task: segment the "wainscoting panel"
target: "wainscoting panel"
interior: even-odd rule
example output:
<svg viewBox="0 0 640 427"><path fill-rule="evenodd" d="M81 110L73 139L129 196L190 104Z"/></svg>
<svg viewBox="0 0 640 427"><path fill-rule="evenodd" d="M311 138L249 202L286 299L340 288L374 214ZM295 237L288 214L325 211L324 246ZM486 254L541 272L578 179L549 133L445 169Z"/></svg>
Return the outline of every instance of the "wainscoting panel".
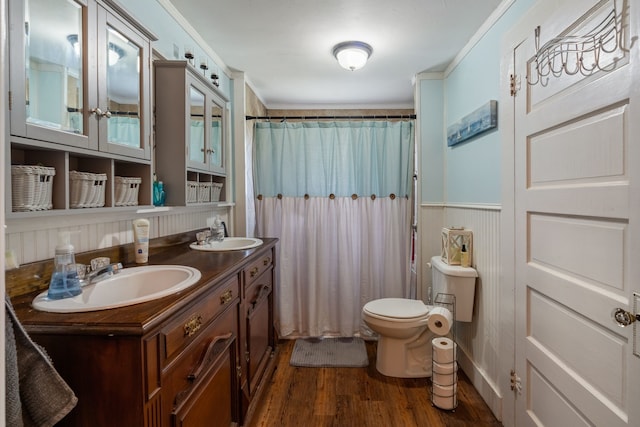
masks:
<svg viewBox="0 0 640 427"><path fill-rule="evenodd" d="M494 413L499 416L502 412L502 397L499 387L499 375L504 373L505 366L512 367L513 361L504 362L500 353L500 309L503 304L513 304L513 301L501 301L500 290L500 218L501 212L499 206L491 206L422 205L421 210L421 245L422 273L421 287L425 292L431 287L431 270L426 266L432 256L440 254L440 234L443 226L463 226L473 231L473 255L472 266L477 269L479 276L476 282L473 322L456 322L456 339L459 349L458 360L462 368Z"/></svg>
<svg viewBox="0 0 640 427"><path fill-rule="evenodd" d="M473 231L473 255L472 266L477 269L479 276L476 282L476 289L473 320L471 323L458 322L456 326L456 337L460 351L458 357L460 365L473 381L475 386L496 415L501 413L501 394L498 386L499 370L511 364L501 364L500 343L500 313L502 304L513 304L513 301L501 301L500 292L500 210L495 208L456 207L448 206L445 210L445 224L463 226Z"/></svg>
<svg viewBox="0 0 640 427"><path fill-rule="evenodd" d="M166 211L136 214L128 213L111 214L99 213L95 215L76 214L53 218L7 219L6 238L6 249L14 251L19 264L23 264L53 258L59 231L72 231L71 240L77 253L119 245L133 242L132 219L144 217L151 221L151 239L203 228L219 214L224 220L228 220L228 208L224 207L214 209L208 208L172 208Z"/></svg>

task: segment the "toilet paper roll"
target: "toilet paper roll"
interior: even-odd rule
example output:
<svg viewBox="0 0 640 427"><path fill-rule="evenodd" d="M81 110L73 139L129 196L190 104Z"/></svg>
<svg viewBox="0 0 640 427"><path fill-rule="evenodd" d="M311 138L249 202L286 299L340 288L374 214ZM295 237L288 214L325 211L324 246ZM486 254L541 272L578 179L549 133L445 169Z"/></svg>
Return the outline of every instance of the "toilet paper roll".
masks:
<svg viewBox="0 0 640 427"><path fill-rule="evenodd" d="M453 317L451 311L444 307L434 307L429 313L428 323L428 327L431 331L437 335L443 336L447 334L450 330L453 323Z"/></svg>
<svg viewBox="0 0 640 427"><path fill-rule="evenodd" d="M447 374L452 374L457 371L457 364L454 360L453 362L447 363L443 363L433 362L432 365L432 369L434 373L442 374L449 375Z"/></svg>
<svg viewBox="0 0 640 427"><path fill-rule="evenodd" d="M432 401L434 405L442 409L450 410L455 408L457 405L457 384L446 386L439 386L434 384L432 390Z"/></svg>
<svg viewBox="0 0 640 427"><path fill-rule="evenodd" d="M452 385L457 383L457 374L453 373L447 374L441 374L434 371L432 373L432 381L433 385L448 386Z"/></svg>
<svg viewBox="0 0 640 427"><path fill-rule="evenodd" d="M432 339L433 355L433 362L441 364L445 364L453 362L455 359L456 342L455 344L451 339L442 337Z"/></svg>

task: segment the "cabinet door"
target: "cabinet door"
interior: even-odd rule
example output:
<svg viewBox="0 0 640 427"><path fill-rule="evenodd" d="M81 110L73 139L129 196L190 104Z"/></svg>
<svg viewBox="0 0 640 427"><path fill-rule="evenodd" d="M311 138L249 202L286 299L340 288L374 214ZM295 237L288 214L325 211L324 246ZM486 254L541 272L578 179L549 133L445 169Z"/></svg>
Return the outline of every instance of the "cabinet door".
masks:
<svg viewBox="0 0 640 427"><path fill-rule="evenodd" d="M9 70L11 91L10 114L10 126L12 135L53 142L83 148L97 149L97 142L91 139L87 125L88 112L86 103L87 95L92 90L87 79L87 25L87 2L78 0L12 0L9 4L10 21L9 32L11 50Z"/></svg>
<svg viewBox="0 0 640 427"><path fill-rule="evenodd" d="M236 389L235 384L235 337L232 338L215 344L222 348L221 352L210 366L206 366L208 354L215 350L210 350L204 355L197 370L202 372L204 378L197 378L192 381L198 381L193 390L180 394L176 398L177 405L171 414L172 427L226 427L231 425L234 420L233 410L235 406Z"/></svg>
<svg viewBox="0 0 640 427"><path fill-rule="evenodd" d="M209 108L211 120L207 153L209 157L209 167L211 171L222 173L224 172L223 155L224 144L223 143L224 139L223 130L224 130L223 121L224 116L223 114L224 108L216 103L211 97L209 103Z"/></svg>
<svg viewBox="0 0 640 427"><path fill-rule="evenodd" d="M187 144L188 162L190 167L205 170L208 168L207 163L206 140L209 133L208 124L210 120L205 112L206 110L206 98L204 90L191 79L186 79L189 83L187 93L187 106L188 110L186 120L187 137L186 140Z"/></svg>
<svg viewBox="0 0 640 427"><path fill-rule="evenodd" d="M150 109L148 105L150 100L149 77L149 52L148 41L130 28L120 19L102 8L98 8L97 43L97 97L92 110L96 119L89 123L96 127L100 151L146 159L150 159L150 145L147 139L150 134Z"/></svg>
<svg viewBox="0 0 640 427"><path fill-rule="evenodd" d="M269 270L258 279L247 292L248 303L246 323L246 340L248 360L247 373L249 381L250 393L253 397L266 366L267 361L272 349L270 345L270 330L272 322L271 312L272 302L272 285L271 270Z"/></svg>

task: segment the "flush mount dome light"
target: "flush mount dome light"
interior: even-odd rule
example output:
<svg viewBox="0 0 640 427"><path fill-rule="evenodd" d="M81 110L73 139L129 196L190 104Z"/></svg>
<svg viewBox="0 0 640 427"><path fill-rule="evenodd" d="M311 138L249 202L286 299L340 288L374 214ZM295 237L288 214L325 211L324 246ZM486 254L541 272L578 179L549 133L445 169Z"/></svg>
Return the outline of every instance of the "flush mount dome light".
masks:
<svg viewBox="0 0 640 427"><path fill-rule="evenodd" d="M352 71L362 68L366 63L372 52L372 47L366 43L357 41L349 41L340 43L333 48L333 55L341 66L346 69Z"/></svg>

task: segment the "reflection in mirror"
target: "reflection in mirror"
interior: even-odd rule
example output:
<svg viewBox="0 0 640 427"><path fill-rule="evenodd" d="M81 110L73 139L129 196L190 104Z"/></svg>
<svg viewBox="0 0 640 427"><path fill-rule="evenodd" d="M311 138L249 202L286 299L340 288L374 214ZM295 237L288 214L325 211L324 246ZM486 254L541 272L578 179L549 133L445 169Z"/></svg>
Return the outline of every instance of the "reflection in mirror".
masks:
<svg viewBox="0 0 640 427"><path fill-rule="evenodd" d="M191 85L189 94L190 100L190 119L189 142L189 158L191 161L203 163L205 162L205 131L204 124L205 98L204 94L192 86Z"/></svg>
<svg viewBox="0 0 640 427"><path fill-rule="evenodd" d="M211 113L211 119L210 146L211 164L215 166L222 167L222 108L215 104L212 104Z"/></svg>
<svg viewBox="0 0 640 427"><path fill-rule="evenodd" d="M107 33L107 84L108 109L110 113L108 120L108 142L133 147L140 147L140 56L141 48L119 32L109 26Z"/></svg>
<svg viewBox="0 0 640 427"><path fill-rule="evenodd" d="M84 134L83 119L83 73L82 6L71 0L25 0L25 21L26 105L27 121L32 124L80 134Z"/></svg>

